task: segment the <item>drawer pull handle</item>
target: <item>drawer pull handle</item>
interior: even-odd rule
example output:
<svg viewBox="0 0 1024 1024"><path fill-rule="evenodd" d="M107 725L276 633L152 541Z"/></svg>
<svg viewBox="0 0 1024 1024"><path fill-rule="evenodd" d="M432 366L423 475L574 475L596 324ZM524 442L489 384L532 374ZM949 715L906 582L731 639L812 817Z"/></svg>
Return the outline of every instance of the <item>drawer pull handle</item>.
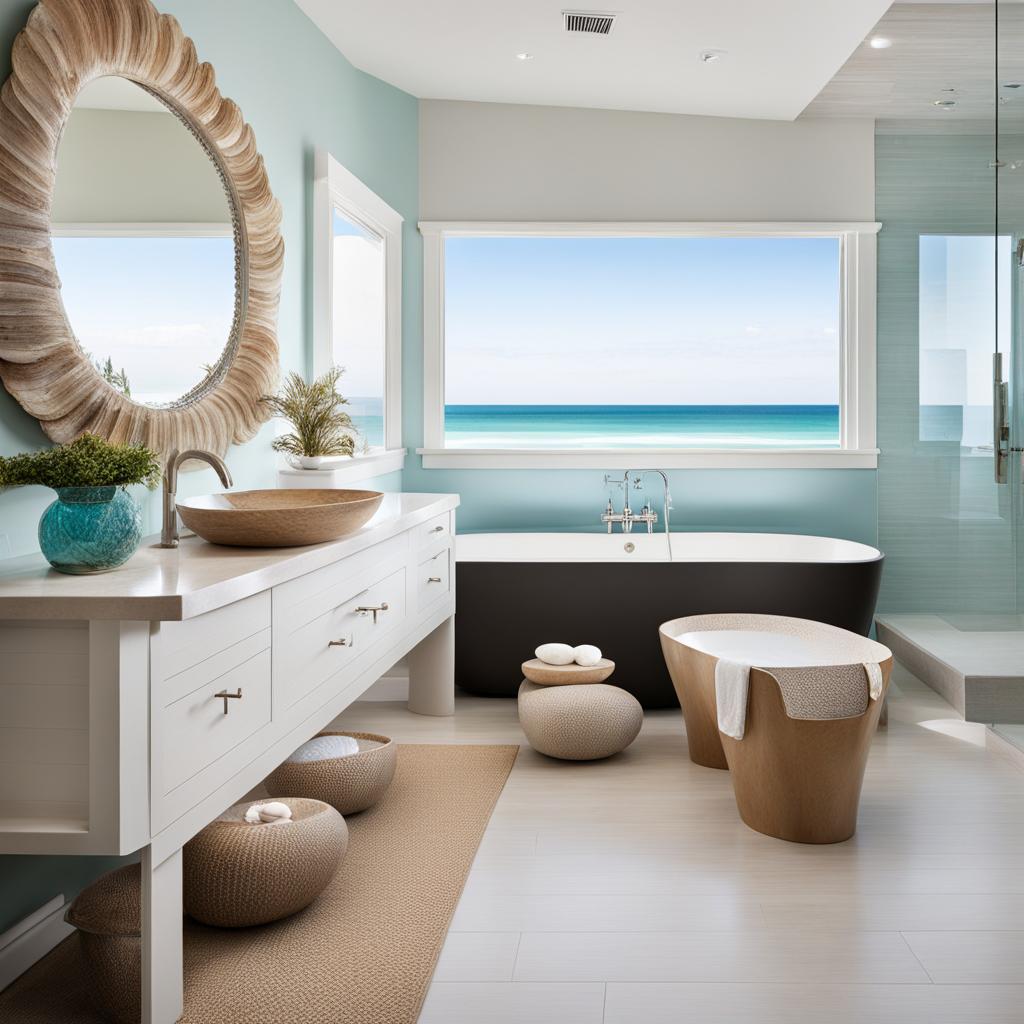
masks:
<svg viewBox="0 0 1024 1024"><path fill-rule="evenodd" d="M429 583L438 583L442 582L442 578L438 576L430 576L427 581Z"/></svg>
<svg viewBox="0 0 1024 1024"><path fill-rule="evenodd" d="M344 638L329 641L328 647L347 647L351 648L354 647L354 638Z"/></svg>
<svg viewBox="0 0 1024 1024"><path fill-rule="evenodd" d="M223 714L227 715L229 711L229 706L228 701L234 699L242 699L243 694L241 688L237 688L236 693L231 693L225 690L220 691L214 695L215 699L222 699L224 705Z"/></svg>
<svg viewBox="0 0 1024 1024"><path fill-rule="evenodd" d="M365 615L372 612L373 619L373 623L376 624L378 620L378 615L383 612L389 610L389 604L383 601L380 605L374 606L357 606L356 611L360 614Z"/></svg>
<svg viewBox="0 0 1024 1024"><path fill-rule="evenodd" d="M445 527L442 525L438 525L431 530L430 533L440 533L445 531Z"/></svg>

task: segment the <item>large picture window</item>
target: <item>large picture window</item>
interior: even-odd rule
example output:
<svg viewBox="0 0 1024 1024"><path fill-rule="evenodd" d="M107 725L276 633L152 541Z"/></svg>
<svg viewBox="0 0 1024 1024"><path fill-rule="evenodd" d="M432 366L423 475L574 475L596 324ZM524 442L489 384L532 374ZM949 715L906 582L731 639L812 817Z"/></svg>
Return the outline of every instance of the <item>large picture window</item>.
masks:
<svg viewBox="0 0 1024 1024"><path fill-rule="evenodd" d="M714 464L765 456L783 464L821 464L831 456L873 462L874 426L864 423L866 403L859 387L867 355L873 356L873 322L865 326L860 303L869 301L873 321L873 283L865 296L862 274L873 269L874 225L821 228L660 228L505 226L421 225L427 240L427 368L425 464L502 465L514 456L517 464L590 464L586 457L618 452L635 463L640 451L659 453L658 464Z"/></svg>

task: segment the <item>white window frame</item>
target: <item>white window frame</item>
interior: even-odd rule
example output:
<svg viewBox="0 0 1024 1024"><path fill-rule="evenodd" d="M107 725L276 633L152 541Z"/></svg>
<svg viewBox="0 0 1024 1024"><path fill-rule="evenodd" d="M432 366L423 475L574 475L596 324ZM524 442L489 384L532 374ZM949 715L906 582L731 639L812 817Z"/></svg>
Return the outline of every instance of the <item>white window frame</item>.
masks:
<svg viewBox="0 0 1024 1024"><path fill-rule="evenodd" d="M534 468L583 468L628 469L640 461L663 468L837 468L875 469L877 465L875 414L876 392L876 236L881 223L713 222L424 222L418 223L424 242L424 445L416 450L423 458L423 468L525 469ZM833 449L795 449L627 448L592 450L446 449L444 443L445 342L444 337L444 247L447 237L543 237L835 237L840 241L841 275L840 447Z"/></svg>
<svg viewBox="0 0 1024 1024"><path fill-rule="evenodd" d="M403 217L328 152L318 148L315 157L314 203L313 372L317 377L334 366L333 323L333 212L336 207L345 216L381 238L384 252L385 274L385 345L384 446L331 465L332 482L351 482L403 469L406 451L402 446L401 395L402 279L402 243Z"/></svg>

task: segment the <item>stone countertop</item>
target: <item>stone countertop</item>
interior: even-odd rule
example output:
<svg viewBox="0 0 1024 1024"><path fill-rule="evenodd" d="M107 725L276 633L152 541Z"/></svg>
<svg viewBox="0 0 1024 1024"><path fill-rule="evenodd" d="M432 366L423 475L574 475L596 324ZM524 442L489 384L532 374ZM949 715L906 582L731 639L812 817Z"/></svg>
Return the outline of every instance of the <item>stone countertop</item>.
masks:
<svg viewBox="0 0 1024 1024"><path fill-rule="evenodd" d="M182 538L178 549L160 548L158 535L145 538L137 552L124 566L107 573L79 576L63 574L52 569L40 553L0 561L0 619L105 620L184 620L219 608L310 572L376 544L458 506L457 494L387 493L375 516L355 533L327 543L303 547L277 548L245 548L213 545L197 537Z"/></svg>

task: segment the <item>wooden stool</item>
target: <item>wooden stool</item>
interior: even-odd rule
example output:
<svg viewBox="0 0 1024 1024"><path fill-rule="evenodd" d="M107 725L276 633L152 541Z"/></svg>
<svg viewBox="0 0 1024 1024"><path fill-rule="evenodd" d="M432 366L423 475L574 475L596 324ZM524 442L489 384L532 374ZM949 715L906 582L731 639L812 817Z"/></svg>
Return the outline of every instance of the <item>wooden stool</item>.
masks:
<svg viewBox="0 0 1024 1024"><path fill-rule="evenodd" d="M685 617L661 626L662 648L684 713L691 760L704 766L730 769L741 820L759 832L790 841L821 844L845 841L854 833L861 787L872 735L877 727L892 667L892 652L872 640L826 624L774 616L743 614ZM714 633L722 633L722 657L732 657L725 642L729 634L791 638L794 656L784 660L743 658L750 668L744 735L740 740L719 732L715 680L717 658ZM869 698L865 664L878 664L883 682L878 699ZM803 644L808 657L798 656Z"/></svg>

